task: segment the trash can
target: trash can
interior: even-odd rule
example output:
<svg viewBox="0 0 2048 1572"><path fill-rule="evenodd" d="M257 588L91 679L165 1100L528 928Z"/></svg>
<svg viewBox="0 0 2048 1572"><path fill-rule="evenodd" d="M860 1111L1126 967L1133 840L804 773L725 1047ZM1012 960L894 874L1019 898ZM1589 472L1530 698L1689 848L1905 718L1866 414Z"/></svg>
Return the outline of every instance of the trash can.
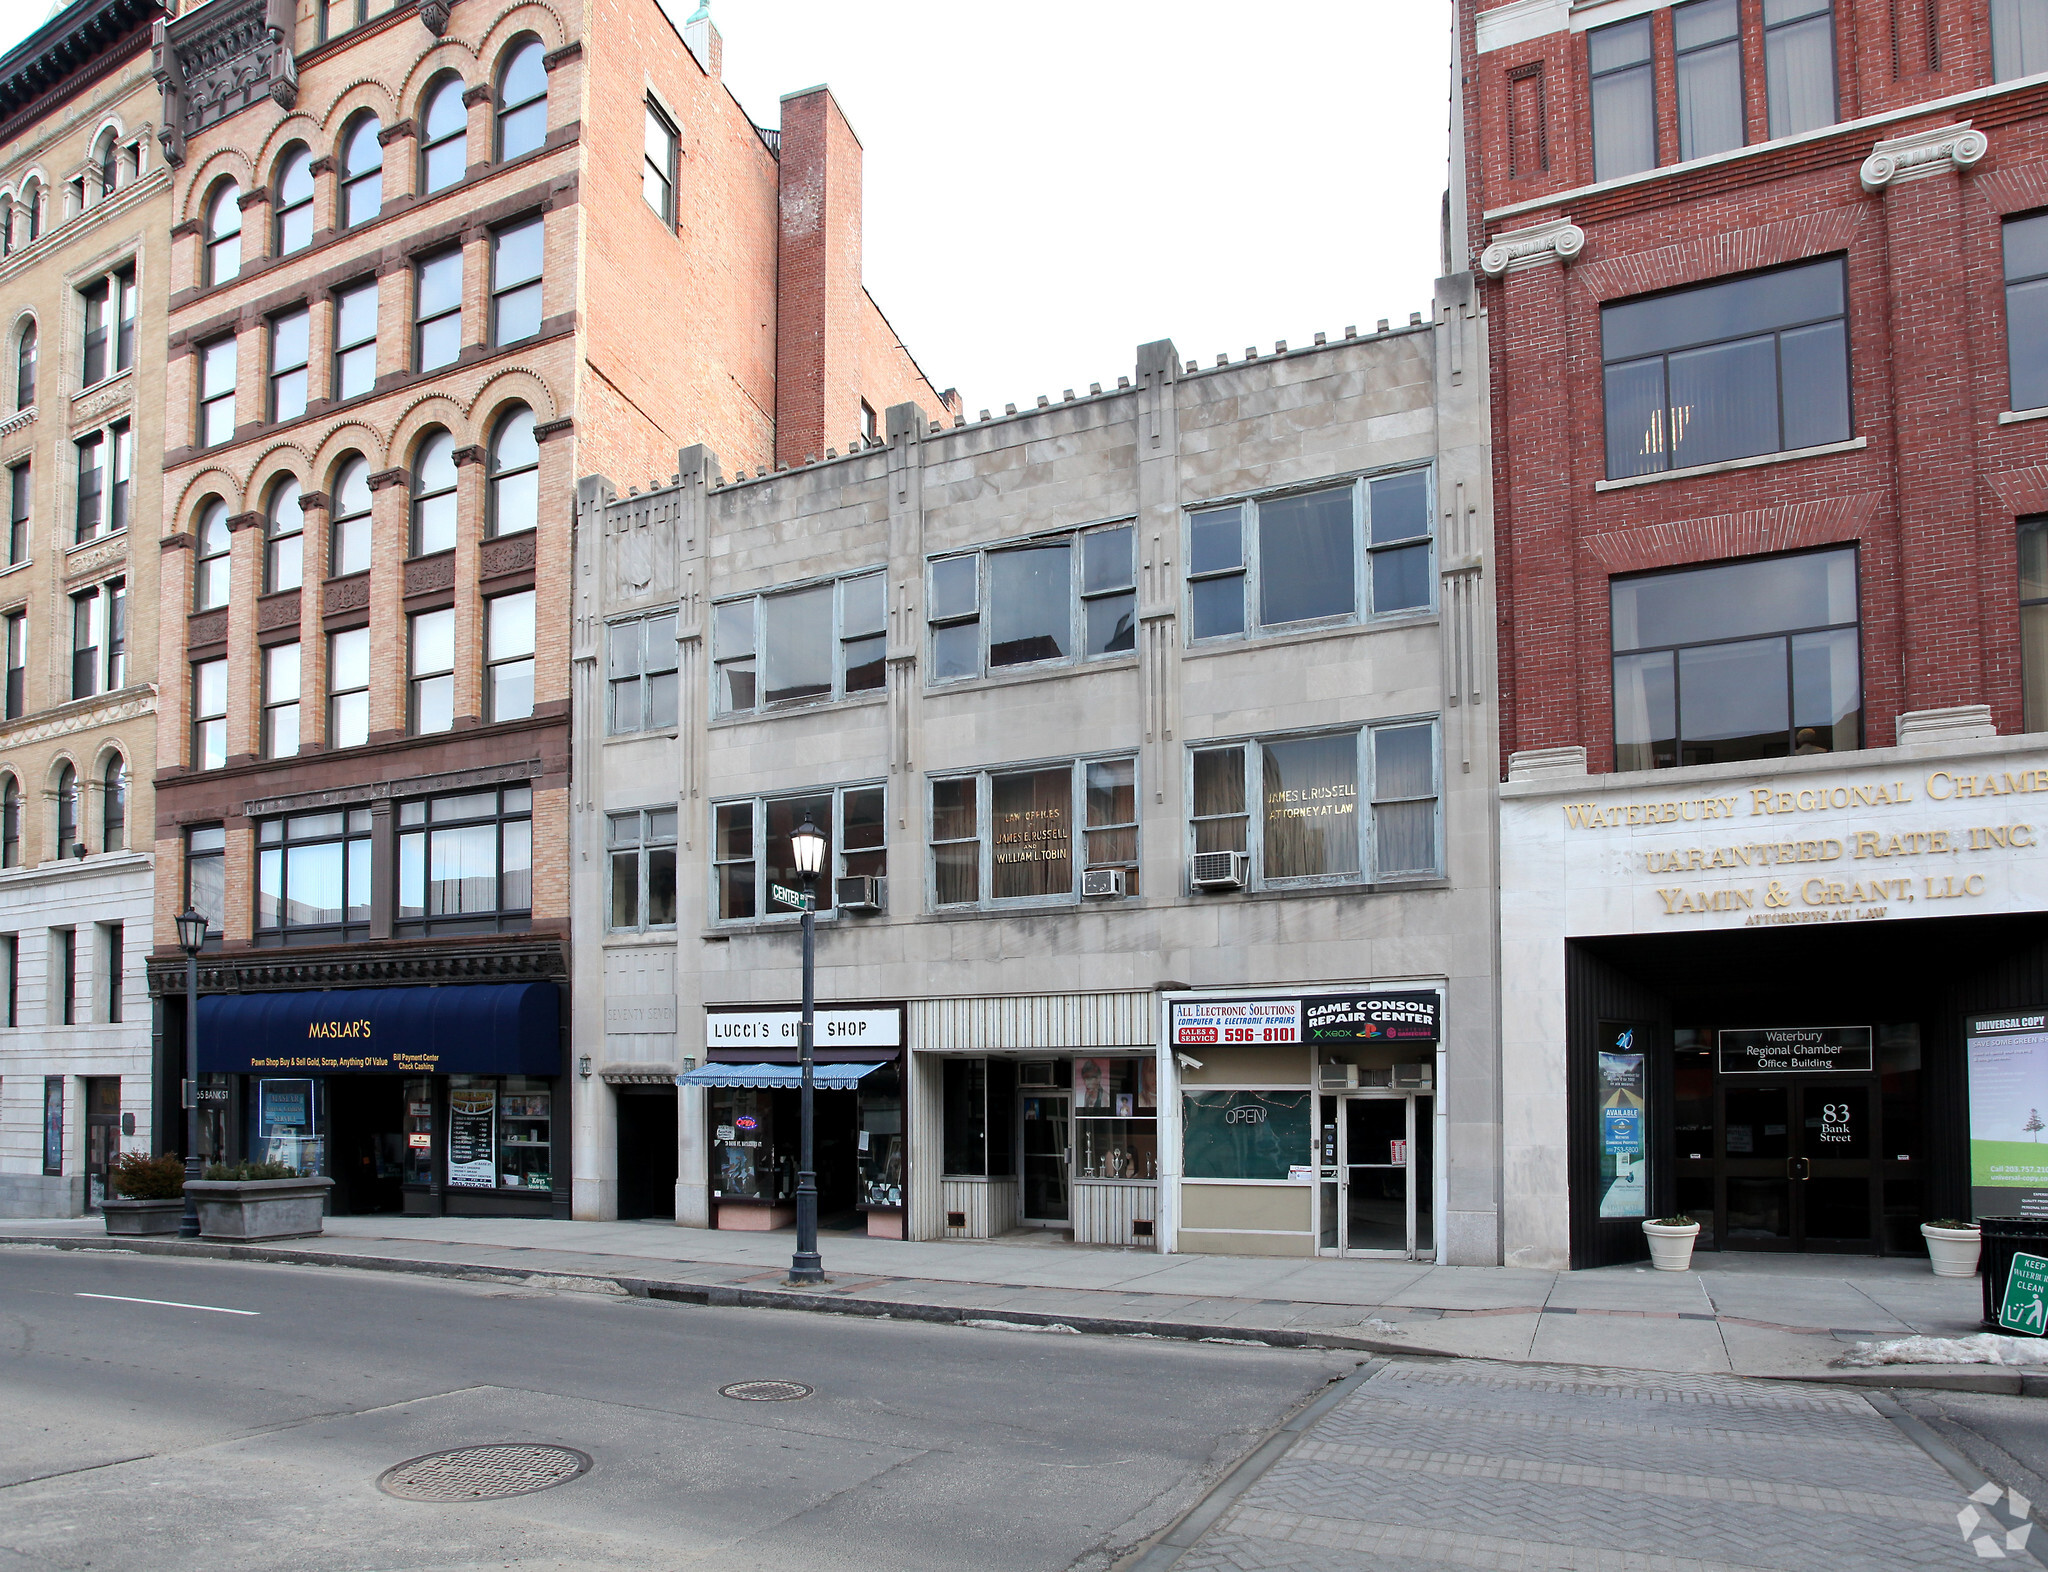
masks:
<svg viewBox="0 0 2048 1572"><path fill-rule="evenodd" d="M2004 1332L2008 1335L2042 1335L2037 1333L2014 1333L1998 1325L1998 1311L2004 1299L2013 1256L2020 1251L2048 1257L2048 1218L2012 1216L1978 1218L1982 1241L1980 1268L1983 1286L1983 1324L1987 1330Z"/></svg>

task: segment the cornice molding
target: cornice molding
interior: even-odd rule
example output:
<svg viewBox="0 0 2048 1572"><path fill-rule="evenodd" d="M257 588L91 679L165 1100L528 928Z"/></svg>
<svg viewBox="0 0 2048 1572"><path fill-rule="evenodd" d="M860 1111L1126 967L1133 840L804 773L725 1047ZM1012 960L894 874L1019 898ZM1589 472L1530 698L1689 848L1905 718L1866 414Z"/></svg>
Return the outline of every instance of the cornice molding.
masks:
<svg viewBox="0 0 2048 1572"><path fill-rule="evenodd" d="M242 949L201 953L198 969L200 990L207 993L273 992L318 989L531 981L568 982L567 954L561 939L552 933L461 937L438 940L400 940L318 949ZM185 984L183 954L150 956L147 981L152 996L181 996Z"/></svg>
<svg viewBox="0 0 2048 1572"><path fill-rule="evenodd" d="M130 720L156 712L156 690L146 685L74 702L0 726L0 749L36 744Z"/></svg>
<svg viewBox="0 0 2048 1572"><path fill-rule="evenodd" d="M1878 141L1859 169L1859 180L1864 190L1875 193L1897 184L1930 177L1949 169L1962 173L1980 162L1988 152L1988 138L1966 120L1903 137Z"/></svg>

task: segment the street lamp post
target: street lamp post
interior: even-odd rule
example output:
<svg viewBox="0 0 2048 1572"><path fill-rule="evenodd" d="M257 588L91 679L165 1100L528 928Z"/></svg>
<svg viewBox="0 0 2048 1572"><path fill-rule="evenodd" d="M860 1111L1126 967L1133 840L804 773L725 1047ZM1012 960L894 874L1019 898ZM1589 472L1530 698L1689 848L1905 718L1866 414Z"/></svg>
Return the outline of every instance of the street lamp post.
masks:
<svg viewBox="0 0 2048 1572"><path fill-rule="evenodd" d="M186 1006L184 1078L182 1092L186 1123L184 1208L179 1230L180 1237L198 1238L200 1228L193 1185L201 1175L198 1130L198 978L197 957L205 941L208 925L206 917L189 907L175 919L179 943L186 956L185 983Z"/></svg>
<svg viewBox="0 0 2048 1572"><path fill-rule="evenodd" d="M804 894L801 912L802 964L800 1035L801 1083L800 1106L800 1158L796 1197L797 1248L791 1260L790 1284L818 1284L825 1280L817 1244L817 1194L814 1167L814 991L815 887L825 859L827 838L808 817L791 835L791 846Z"/></svg>

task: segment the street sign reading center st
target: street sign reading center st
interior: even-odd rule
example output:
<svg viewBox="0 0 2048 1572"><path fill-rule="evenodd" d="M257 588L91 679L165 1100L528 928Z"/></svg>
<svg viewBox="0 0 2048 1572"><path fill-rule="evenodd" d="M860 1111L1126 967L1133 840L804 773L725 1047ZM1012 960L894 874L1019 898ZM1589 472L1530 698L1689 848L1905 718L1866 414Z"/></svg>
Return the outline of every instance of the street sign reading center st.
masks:
<svg viewBox="0 0 2048 1572"><path fill-rule="evenodd" d="M2048 1335L2048 1257L2017 1251L2012 1259L1997 1321L2001 1329L2037 1337Z"/></svg>
<svg viewBox="0 0 2048 1572"><path fill-rule="evenodd" d="M800 911L810 909L812 904L810 896L805 893L771 882L769 886L770 899Z"/></svg>

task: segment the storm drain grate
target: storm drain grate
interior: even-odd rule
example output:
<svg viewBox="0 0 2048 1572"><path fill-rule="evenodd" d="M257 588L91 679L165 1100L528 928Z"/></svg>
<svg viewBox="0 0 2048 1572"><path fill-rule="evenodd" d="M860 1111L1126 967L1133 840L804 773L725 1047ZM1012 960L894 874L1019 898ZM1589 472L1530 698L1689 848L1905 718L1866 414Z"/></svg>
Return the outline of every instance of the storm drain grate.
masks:
<svg viewBox="0 0 2048 1572"><path fill-rule="evenodd" d="M559 1446L509 1443L468 1446L418 1457L393 1466L377 1479L379 1489L401 1499L426 1502L455 1502L510 1497L542 1491L577 1478L592 1467L592 1458L579 1451Z"/></svg>
<svg viewBox="0 0 2048 1572"><path fill-rule="evenodd" d="M755 1380L733 1383L721 1388L721 1395L736 1400L754 1402L782 1402L800 1400L813 1394L813 1387L797 1382L784 1380Z"/></svg>

